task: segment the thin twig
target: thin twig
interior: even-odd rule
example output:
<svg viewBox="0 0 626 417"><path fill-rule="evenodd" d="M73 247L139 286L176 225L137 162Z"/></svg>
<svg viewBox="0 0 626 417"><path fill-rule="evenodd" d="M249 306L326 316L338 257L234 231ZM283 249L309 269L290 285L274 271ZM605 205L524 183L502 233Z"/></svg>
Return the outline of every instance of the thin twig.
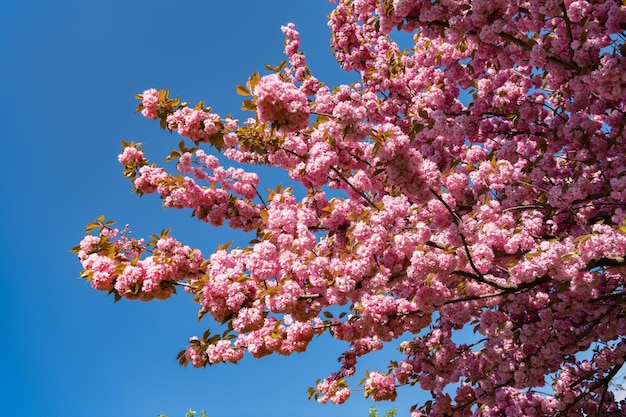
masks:
<svg viewBox="0 0 626 417"><path fill-rule="evenodd" d="M379 211L380 210L371 200L365 193L353 186L345 176L338 170L334 167L331 167L332 171L336 173L341 179L343 181L354 191L367 201L371 207L372 207Z"/></svg>
<svg viewBox="0 0 626 417"><path fill-rule="evenodd" d="M571 24L567 13L567 9L564 2L562 2L560 6L563 12L563 16L566 26L569 42L568 48L569 50L569 58L573 61L574 52L572 48L573 38L572 30L571 28Z"/></svg>
<svg viewBox="0 0 626 417"><path fill-rule="evenodd" d="M460 302L470 301L481 300L494 297L502 296L507 294L507 291L503 291L503 292L488 294L481 295L477 296L468 296L455 299L446 301L442 304L445 305L452 304Z"/></svg>
<svg viewBox="0 0 626 417"><path fill-rule="evenodd" d="M518 286L503 286L495 282L487 280L474 263L469 248L467 241L463 233L460 230L459 232L468 261L475 274L463 271L454 271L451 273L469 277L477 281L488 285L498 289L512 291L518 289ZM452 217L454 222L457 226L461 226L462 219L458 216L441 196L431 188L430 189L431 193L443 204Z"/></svg>
<svg viewBox="0 0 626 417"><path fill-rule="evenodd" d="M263 205L265 208L266 209L268 208L266 204L266 203L261 195L256 188L257 187L253 187L255 188L255 191L257 195L261 201Z"/></svg>

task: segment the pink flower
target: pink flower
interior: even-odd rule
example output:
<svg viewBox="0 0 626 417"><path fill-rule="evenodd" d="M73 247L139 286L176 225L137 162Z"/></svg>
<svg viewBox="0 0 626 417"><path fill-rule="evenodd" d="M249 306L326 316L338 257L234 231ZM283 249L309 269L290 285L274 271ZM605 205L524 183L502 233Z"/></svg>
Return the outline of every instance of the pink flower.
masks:
<svg viewBox="0 0 626 417"><path fill-rule="evenodd" d="M159 93L157 89L151 88L152 89L145 90L142 95L142 101L143 109L141 112L146 118L154 119L158 116L158 112L160 108L159 101Z"/></svg>
<svg viewBox="0 0 626 417"><path fill-rule="evenodd" d="M395 384L395 378L391 375L384 375L378 372L370 372L364 386L367 394L371 395L374 401L379 401L388 400L392 401L396 399L397 395Z"/></svg>
<svg viewBox="0 0 626 417"><path fill-rule="evenodd" d="M193 109L188 107L183 107L178 109L173 113L167 117L167 124L169 129L177 132L182 136L188 137L194 141L205 142L209 140L213 135L219 133L222 129L221 119L218 115L202 110Z"/></svg>
<svg viewBox="0 0 626 417"><path fill-rule="evenodd" d="M142 162L143 158L143 151L142 151L134 147L129 146L124 148L122 154L118 155L118 161L123 165L127 166L129 165L134 166L138 165Z"/></svg>
<svg viewBox="0 0 626 417"><path fill-rule="evenodd" d="M280 132L292 132L308 128L310 110L306 95L293 84L282 81L278 74L274 74L262 77L256 86L254 91L259 119L264 122L274 124Z"/></svg>

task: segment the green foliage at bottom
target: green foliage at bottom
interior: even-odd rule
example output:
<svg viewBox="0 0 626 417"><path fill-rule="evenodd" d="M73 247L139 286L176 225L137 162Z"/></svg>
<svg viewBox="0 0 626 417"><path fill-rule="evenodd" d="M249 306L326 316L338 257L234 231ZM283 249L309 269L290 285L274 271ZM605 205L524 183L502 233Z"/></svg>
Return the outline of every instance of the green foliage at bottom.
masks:
<svg viewBox="0 0 626 417"><path fill-rule="evenodd" d="M372 405L369 410L368 417L379 417L378 410ZM385 413L382 417L395 417L397 413L397 408L393 408Z"/></svg>
<svg viewBox="0 0 626 417"><path fill-rule="evenodd" d="M190 409L186 412L185 417L207 417L208 417L204 410L201 411L199 416L198 415L196 411L192 409ZM169 416L162 414L160 414L156 417L167 417Z"/></svg>

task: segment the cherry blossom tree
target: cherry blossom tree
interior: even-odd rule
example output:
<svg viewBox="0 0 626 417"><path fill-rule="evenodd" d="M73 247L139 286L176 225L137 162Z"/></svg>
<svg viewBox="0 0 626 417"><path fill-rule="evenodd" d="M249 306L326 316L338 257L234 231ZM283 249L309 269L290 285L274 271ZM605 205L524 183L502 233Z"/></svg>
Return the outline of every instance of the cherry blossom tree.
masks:
<svg viewBox="0 0 626 417"><path fill-rule="evenodd" d="M246 353L256 357L305 351L315 335L326 333L349 344L336 370L309 390L318 402L342 403L349 398L359 359L394 342L403 356L385 369L365 371L361 389L375 401L396 399L398 386L415 386L433 397L412 407L412 416L614 416L626 414L626 403L615 398L615 382L626 357L626 57L626 3L619 0L392 0L339 0L329 18L333 54L342 67L360 77L353 85L328 86L316 78L308 66L295 25L284 25L286 61L236 88L250 117L244 121L218 115L202 103L193 107L163 90L149 89L140 94L137 111L184 138L161 167L149 161L139 143L124 143L119 160L137 195L157 193L166 208L189 209L198 221L250 233L250 243L241 247L222 246L207 256L164 232L145 241L101 218L87 226L85 237L75 251L83 266L82 275L95 289L110 292L117 299L166 299L182 287L199 305L199 317L210 316L216 323L201 336L192 337L179 362L197 367L240 360ZM297 186L263 191L257 171L263 165L282 168ZM403 49L393 40L401 30L412 34L412 43ZM458 336L474 332L471 342Z"/></svg>

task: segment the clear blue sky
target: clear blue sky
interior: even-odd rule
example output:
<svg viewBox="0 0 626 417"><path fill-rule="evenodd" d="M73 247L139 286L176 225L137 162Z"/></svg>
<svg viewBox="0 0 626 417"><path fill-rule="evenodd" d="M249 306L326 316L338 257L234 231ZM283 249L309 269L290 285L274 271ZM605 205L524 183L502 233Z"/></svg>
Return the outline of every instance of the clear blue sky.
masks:
<svg viewBox="0 0 626 417"><path fill-rule="evenodd" d="M236 416L281 417L346 416L365 417L371 401L359 399L359 392L344 406L320 405L306 398L307 387L337 368L336 358L347 346L327 339L316 339L310 352L286 358L273 357L198 370L179 368L174 357L192 335L202 333L210 318L198 325L194 319L197 308L184 294L166 302L121 302L114 305L112 298L93 290L78 277L80 265L68 250L80 241L84 225L102 214L123 224L130 223L137 236L146 236L171 226L173 235L206 253L230 238L226 230L216 230L189 218L189 212L165 211L156 198L133 196L116 160L120 139L144 141L150 157L159 161L168 146L175 146L179 139L159 131L158 124L135 114L135 95L150 87L169 88L172 94L194 103L202 98L218 112L238 114L241 100L234 90L255 70L263 71L264 64L278 64L283 58L281 25L293 21L303 35L302 47L316 76L330 85L346 82L352 78L340 72L328 49L329 34L325 19L332 6L323 0L221 1L108 0L103 2L72 0L6 0L0 3L0 119L2 126L1 200L0 303L0 414L57 417L155 417L159 413L182 417L188 408L205 409L211 417ZM397 405L402 416L417 398L406 391L397 404L379 404L381 412ZM272 171L268 179L281 182ZM379 363L382 369L388 362L383 358Z"/></svg>

